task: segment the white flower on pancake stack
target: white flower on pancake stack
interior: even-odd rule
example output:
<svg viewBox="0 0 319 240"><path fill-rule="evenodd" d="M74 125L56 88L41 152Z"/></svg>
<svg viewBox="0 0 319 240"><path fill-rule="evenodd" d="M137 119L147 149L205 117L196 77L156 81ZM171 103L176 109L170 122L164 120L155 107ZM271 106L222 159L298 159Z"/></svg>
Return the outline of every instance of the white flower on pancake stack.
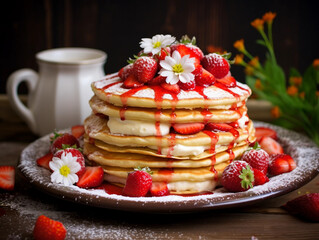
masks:
<svg viewBox="0 0 319 240"><path fill-rule="evenodd" d="M49 164L50 168L53 172L51 175L51 182L56 183L61 183L66 186L68 186L72 185L77 182L78 182L79 179L76 173L81 169L80 165L77 161L77 157L73 157L71 153L64 153L66 152L62 153L61 158L55 157L53 157L51 162L50 160Z"/></svg>
<svg viewBox="0 0 319 240"><path fill-rule="evenodd" d="M186 83L194 80L194 74L192 73L195 69L195 58L190 58L188 54L182 57L178 51L174 51L171 57L170 56L166 56L164 60L160 61L160 65L162 68L159 73L161 76L166 77L166 83L174 85L180 81L183 83Z"/></svg>
<svg viewBox="0 0 319 240"><path fill-rule="evenodd" d="M173 37L170 35L165 35L159 34L157 35L156 35L151 38L142 38L142 40L140 43L140 47L144 49L143 52L146 53L151 53L154 55L160 52L162 48L166 47L170 45L175 42L175 37Z"/></svg>

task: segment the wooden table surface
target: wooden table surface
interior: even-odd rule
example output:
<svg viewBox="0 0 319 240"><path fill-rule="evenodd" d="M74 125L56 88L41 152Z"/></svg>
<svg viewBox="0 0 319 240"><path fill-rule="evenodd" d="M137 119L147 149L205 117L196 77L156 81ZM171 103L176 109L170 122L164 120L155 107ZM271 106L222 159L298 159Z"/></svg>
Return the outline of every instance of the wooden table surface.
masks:
<svg viewBox="0 0 319 240"><path fill-rule="evenodd" d="M319 192L319 176L301 188L285 195L276 198L265 200L257 204L242 208L237 208L218 210L209 210L204 212L177 214L150 214L134 213L91 207L69 202L52 197L35 189L18 174L16 178L15 191L8 192L0 190L0 239L32 239L32 231L37 217L43 214L55 220L62 222L67 230L67 239L261 239L319 239L319 224L303 220L289 214L284 210L280 208L286 202L308 192ZM23 122L13 114L9 117L0 117L0 165L16 165L22 150L31 142L38 138L31 133ZM0 100L0 110L4 108Z"/></svg>

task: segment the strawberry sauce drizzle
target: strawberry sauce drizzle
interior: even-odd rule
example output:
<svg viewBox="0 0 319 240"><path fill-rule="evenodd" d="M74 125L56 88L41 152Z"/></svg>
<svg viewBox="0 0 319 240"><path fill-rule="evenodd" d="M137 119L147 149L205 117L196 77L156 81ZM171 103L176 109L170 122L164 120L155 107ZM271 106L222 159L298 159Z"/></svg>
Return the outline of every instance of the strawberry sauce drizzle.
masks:
<svg viewBox="0 0 319 240"><path fill-rule="evenodd" d="M167 155L168 158L171 158L172 156L172 154L171 154L174 149L174 148L176 144L176 133L170 133L169 143L169 147Z"/></svg>
<svg viewBox="0 0 319 240"><path fill-rule="evenodd" d="M102 90L105 90L117 84L122 83L121 81L117 81L119 82L115 82L107 85L102 88Z"/></svg>
<svg viewBox="0 0 319 240"><path fill-rule="evenodd" d="M213 132L205 130L202 132L209 136L211 140L211 144L209 152L214 155L211 156L211 167L210 171L214 173L214 178L217 182L218 178L218 173L214 166L216 162L215 153L216 155L215 148L217 143L219 139L219 136Z"/></svg>
<svg viewBox="0 0 319 240"><path fill-rule="evenodd" d="M233 95L237 100L240 99L240 95L237 94L232 91L226 86L225 85L218 82L217 82L213 85Z"/></svg>
<svg viewBox="0 0 319 240"><path fill-rule="evenodd" d="M242 90L248 92L246 93L250 93L250 91L249 90L238 85L237 86L238 88Z"/></svg>

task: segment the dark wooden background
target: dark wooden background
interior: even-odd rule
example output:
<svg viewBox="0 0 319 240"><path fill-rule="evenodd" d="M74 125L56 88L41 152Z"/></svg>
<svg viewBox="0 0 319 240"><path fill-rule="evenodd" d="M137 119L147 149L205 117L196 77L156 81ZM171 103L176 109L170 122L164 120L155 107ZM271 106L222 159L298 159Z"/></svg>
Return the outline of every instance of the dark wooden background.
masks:
<svg viewBox="0 0 319 240"><path fill-rule="evenodd" d="M274 34L275 48L279 62L287 73L290 67L295 67L303 71L310 65L315 58L319 58L319 16L316 1L304 0L264 0L260 1L250 0L243 1L235 0L162 0L156 1L98 0L11 0L1 7L0 14L1 33L0 42L1 53L0 58L0 93L5 93L6 78L14 71L21 68L31 68L37 70L37 66L34 56L39 51L51 48L62 47L89 47L103 50L109 55L105 68L106 74L116 71L125 64L128 58L140 50L139 45L141 37L150 37L158 33L171 34L179 38L185 34L197 37L198 45L203 49L212 44L234 53L233 43L240 38L244 38L246 47L255 55L264 56L264 48L254 43L260 35L250 25L251 21L269 11L278 13L274 24ZM240 81L244 80L243 70L238 66L233 66L232 72Z"/></svg>

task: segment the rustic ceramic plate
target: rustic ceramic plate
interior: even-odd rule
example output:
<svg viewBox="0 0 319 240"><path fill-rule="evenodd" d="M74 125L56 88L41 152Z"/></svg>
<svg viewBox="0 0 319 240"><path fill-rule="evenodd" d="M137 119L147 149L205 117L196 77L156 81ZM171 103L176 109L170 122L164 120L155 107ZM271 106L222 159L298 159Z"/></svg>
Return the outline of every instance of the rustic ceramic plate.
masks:
<svg viewBox="0 0 319 240"><path fill-rule="evenodd" d="M260 122L254 122L255 126L264 126L272 128L277 131L280 142L284 148L286 153L290 154L295 160L298 166L294 171L270 178L269 182L261 186L257 186L245 192L233 193L227 192L222 188L216 189L213 194L186 197L178 196L152 197L146 197L136 198L107 194L102 190L88 190L79 188L76 186L67 187L57 184L50 183L50 171L36 165L36 159L47 153L49 149L49 135L43 137L32 143L22 151L18 167L21 173L26 177L29 182L40 190L55 197L74 202L97 207L129 211L156 213L165 213L188 212L199 211L209 209L217 209L244 206L291 192L307 183L317 175L319 171L319 149L307 136L272 125Z"/></svg>

